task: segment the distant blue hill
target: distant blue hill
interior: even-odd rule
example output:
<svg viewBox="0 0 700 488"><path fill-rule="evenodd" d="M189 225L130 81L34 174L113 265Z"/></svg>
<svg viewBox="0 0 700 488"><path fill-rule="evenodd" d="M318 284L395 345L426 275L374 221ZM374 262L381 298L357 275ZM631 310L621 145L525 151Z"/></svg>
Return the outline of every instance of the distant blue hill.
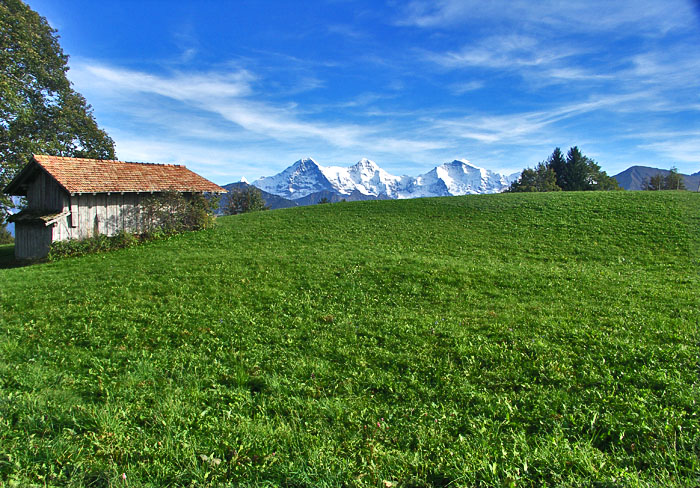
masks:
<svg viewBox="0 0 700 488"><path fill-rule="evenodd" d="M620 186L627 190L642 190L645 181L659 173L665 176L670 172L666 169L655 168L643 166L633 166L614 176ZM700 171L690 175L682 174L686 189L697 192L700 185Z"/></svg>

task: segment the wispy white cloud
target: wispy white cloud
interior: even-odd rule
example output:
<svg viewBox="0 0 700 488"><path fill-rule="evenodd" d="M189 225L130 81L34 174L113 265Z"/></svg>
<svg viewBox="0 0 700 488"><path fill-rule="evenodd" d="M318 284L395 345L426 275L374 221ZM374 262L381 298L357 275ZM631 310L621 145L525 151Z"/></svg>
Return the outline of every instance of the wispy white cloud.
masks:
<svg viewBox="0 0 700 488"><path fill-rule="evenodd" d="M158 75L89 63L75 69L77 83L91 85L91 99L118 96L127 115L138 118L141 127L149 126L150 135L113 131L119 154L146 161L191 163L205 175L216 176L234 165L250 179L276 172L299 157L307 155L337 160L349 152L378 159L400 159L404 166L396 172L407 173L418 163L417 172L451 157L466 157L480 164L492 164L493 169L513 171L523 164L523 154L513 163L506 160L505 148L525 147L528 157L570 139L560 127L563 122L602 113L620 113L655 109L647 94L638 92L591 97L577 102L550 104L542 109L501 114L486 113L457 117L447 115L435 116L439 111L424 109L418 112L377 110L374 116L377 120L370 126L352 123L337 124L326 121L328 113L342 108L338 106L320 110L315 120L309 120L290 103L272 104L261 100L257 91L258 77L248 71L195 73L179 72ZM369 105L382 99L382 94L367 93L354 100L356 106ZM671 146L660 143L648 143L648 149L672 156ZM689 139L677 148L690 149L695 140ZM170 100L181 105L172 107L153 97ZM478 82L466 88L479 89ZM229 181L216 178L221 184ZM580 138L571 143L580 143Z"/></svg>
<svg viewBox="0 0 700 488"><path fill-rule="evenodd" d="M436 128L447 132L455 137L477 141L490 144L509 144L531 142L533 138L547 138L554 130L552 126L564 120L583 116L593 112L618 110L630 103L635 103L640 97L636 94L598 97L590 100L574 103L563 104L558 106L553 105L539 111L523 112L500 115L477 115L455 118L447 118L433 121Z"/></svg>
<svg viewBox="0 0 700 488"><path fill-rule="evenodd" d="M247 130L280 140L315 137L324 139L333 144L344 146L353 145L365 131L363 128L344 124L333 125L308 122L300 120L294 115L290 105L274 106L251 97L253 90L251 85L255 78L247 71L238 71L226 74L212 72L204 73L187 73L179 72L168 76L152 74L119 68L91 64L79 67L76 71L79 77L84 73L91 78L91 82L111 91L118 92L123 96L126 92L143 95L157 95L175 100L200 109L215 113Z"/></svg>
<svg viewBox="0 0 700 488"><path fill-rule="evenodd" d="M100 65L92 64L88 65L80 65L72 70L72 74L77 73L81 76L83 70L85 76L91 77L93 83L110 86L116 90L124 90L136 93L142 93L147 92L182 101L216 98L239 97L250 94L251 90L252 75L246 71L238 71L230 73L176 73L168 78L138 71L117 68Z"/></svg>
<svg viewBox="0 0 700 488"><path fill-rule="evenodd" d="M485 82L480 80L474 80L466 82L458 83L450 85L450 89L455 95L460 95L477 90L484 87Z"/></svg>
<svg viewBox="0 0 700 488"><path fill-rule="evenodd" d="M658 134L647 134L646 139L655 142L641 143L640 148L662 154L675 163L678 167L684 170L681 172L694 173L700 171L700 131L690 131L688 132Z"/></svg>
<svg viewBox="0 0 700 488"><path fill-rule="evenodd" d="M393 124L387 122L371 125L329 122L330 109L310 120L290 101L273 104L261 93L265 89L258 87L259 78L246 70L227 72L201 72L191 73L180 71L163 74L156 74L87 62L75 64L71 72L71 77L78 87L86 86L92 100L109 99L112 106L120 106L123 116L136 120L141 127L148 125L149 137L122 135L117 142L117 149L142 160L163 153L167 159L176 154L195 157L198 153L202 166L210 165L202 155L223 144L262 148L271 146L271 140L288 148L309 148L300 155L325 153L334 154L327 146L357 151L362 154L404 154L409 160L445 145L439 138L401 137ZM357 105L367 104L378 98L373 94L364 94L353 101ZM195 149L186 150L185 145L201 148L205 141L214 141L218 143L203 152ZM153 143L164 138L167 142ZM281 146L275 145L279 153Z"/></svg>
<svg viewBox="0 0 700 488"><path fill-rule="evenodd" d="M665 33L672 29L692 27L694 15L691 1L681 0L672 0L661 2L654 0L621 1L613 2L606 0L577 0L565 2L554 0L546 0L535 2L527 0L505 0L485 2L478 0L413 0L406 5L396 22L400 25L427 28L452 28L462 26L466 23L502 27L516 25L523 29L529 29L535 26L543 30L550 29L565 30L569 32L596 32L623 29L632 29L637 33Z"/></svg>
<svg viewBox="0 0 700 488"><path fill-rule="evenodd" d="M524 67L550 65L557 60L582 53L580 49L564 48L560 46L547 46L534 37L514 34L506 36L497 36L480 39L477 43L465 45L461 50L442 53L426 53L424 57L447 68L480 67L502 69L515 69Z"/></svg>

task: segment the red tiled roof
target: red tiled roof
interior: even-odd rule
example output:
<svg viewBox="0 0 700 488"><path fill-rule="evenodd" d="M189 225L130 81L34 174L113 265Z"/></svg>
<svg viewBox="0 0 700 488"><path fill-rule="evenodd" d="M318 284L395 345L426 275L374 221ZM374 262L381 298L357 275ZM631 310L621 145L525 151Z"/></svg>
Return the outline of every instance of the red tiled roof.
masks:
<svg viewBox="0 0 700 488"><path fill-rule="evenodd" d="M226 193L224 189L180 165L124 162L113 160L102 160L41 155L33 155L33 160L43 168L62 186L70 193L138 192L157 192L171 190L182 192L205 192Z"/></svg>

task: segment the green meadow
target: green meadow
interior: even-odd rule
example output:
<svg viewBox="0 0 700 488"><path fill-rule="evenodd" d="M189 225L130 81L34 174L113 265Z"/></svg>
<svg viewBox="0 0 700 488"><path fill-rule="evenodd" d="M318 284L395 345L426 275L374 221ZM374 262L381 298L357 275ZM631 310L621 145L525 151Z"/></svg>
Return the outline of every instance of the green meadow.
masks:
<svg viewBox="0 0 700 488"><path fill-rule="evenodd" d="M700 194L688 192L592 192L578 193L510 194L329 204L219 218L216 227L114 252L18 267L8 267L12 247L0 246L0 413L0 486L158 487L163 486L415 487L430 486L700 486Z"/></svg>

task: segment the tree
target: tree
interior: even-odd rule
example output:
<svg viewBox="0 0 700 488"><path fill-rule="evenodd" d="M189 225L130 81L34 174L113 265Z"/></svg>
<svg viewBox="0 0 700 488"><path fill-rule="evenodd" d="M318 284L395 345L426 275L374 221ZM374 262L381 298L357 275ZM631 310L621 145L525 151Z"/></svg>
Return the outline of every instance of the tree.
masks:
<svg viewBox="0 0 700 488"><path fill-rule="evenodd" d="M658 172L658 173L650 177L645 179L643 183L643 190L654 191L663 190L665 185L664 177L662 173Z"/></svg>
<svg viewBox="0 0 700 488"><path fill-rule="evenodd" d="M621 189L615 178L607 175L594 160L582 154L578 147L574 146L567 152L566 163L564 169L564 177L565 185L561 188L566 191L583 191L600 190L605 191Z"/></svg>
<svg viewBox="0 0 700 488"><path fill-rule="evenodd" d="M669 171L664 180L665 189L672 190L686 190L684 179L682 175L678 173L677 167L672 167Z"/></svg>
<svg viewBox="0 0 700 488"><path fill-rule="evenodd" d="M566 159L566 163L563 170L563 177L566 184L562 188L567 191L581 191L593 189L593 180L589 165L589 161L575 145L568 151Z"/></svg>
<svg viewBox="0 0 700 488"><path fill-rule="evenodd" d="M4 227L0 227L0 244L6 244L13 243L14 239L9 230L8 230Z"/></svg>
<svg viewBox="0 0 700 488"><path fill-rule="evenodd" d="M251 185L248 185L242 188L236 188L229 190L228 199L224 207L224 214L229 215L235 215L248 212L269 210L262 197L262 192L257 188Z"/></svg>
<svg viewBox="0 0 700 488"><path fill-rule="evenodd" d="M615 178L608 176L594 160L583 155L577 146L571 147L565 159L559 147L557 147L546 161L539 163L535 169L525 169L518 181L512 183L508 191L512 192L543 191L550 191L617 190L621 189Z"/></svg>
<svg viewBox="0 0 700 488"><path fill-rule="evenodd" d="M540 162L535 169L527 168L521 173L520 178L516 181L512 182L508 192L537 192L560 191L561 189L556 182L556 174L553 169L549 166L547 162Z"/></svg>
<svg viewBox="0 0 700 488"><path fill-rule="evenodd" d="M679 174L676 167L672 167L666 176L659 172L645 180L643 184L643 190L650 190L654 191L659 190L684 190L686 189L683 175Z"/></svg>
<svg viewBox="0 0 700 488"><path fill-rule="evenodd" d="M98 128L90 106L82 96L74 90L66 76L68 56L63 53L58 41L58 35L45 19L19 0L0 0L0 228L4 227L9 210L13 207L12 199L1 191L27 162L32 153L103 159L115 159L114 142L104 131Z"/></svg>
<svg viewBox="0 0 700 488"><path fill-rule="evenodd" d="M547 167L552 170L555 174L555 182L558 188L561 189L567 186L565 178L565 173L566 161L559 147L556 147L551 155L548 159L546 163Z"/></svg>

